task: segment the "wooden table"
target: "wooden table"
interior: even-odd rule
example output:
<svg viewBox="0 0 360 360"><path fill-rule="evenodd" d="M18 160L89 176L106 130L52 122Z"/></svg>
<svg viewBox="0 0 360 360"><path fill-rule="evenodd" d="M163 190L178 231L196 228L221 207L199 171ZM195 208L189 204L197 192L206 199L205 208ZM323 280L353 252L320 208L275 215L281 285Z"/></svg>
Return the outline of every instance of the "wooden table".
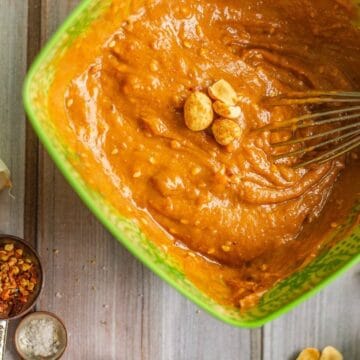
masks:
<svg viewBox="0 0 360 360"><path fill-rule="evenodd" d="M64 359L79 360L141 359L162 360L285 360L292 359L299 350L307 346L323 347L330 344L342 350L346 360L360 360L360 267L355 268L322 292L290 313L262 328L250 331L233 328L212 318L176 292L137 261L115 241L84 206L63 178L38 142L25 119L21 97L22 82L27 68L40 48L76 4L77 0L0 0L0 156L11 169L14 183L12 199L5 191L0 196L0 232L22 236L36 244L44 262L46 279L45 288L37 309L52 311L64 319L69 333L69 345ZM9 339L7 359L16 359L11 339Z"/></svg>

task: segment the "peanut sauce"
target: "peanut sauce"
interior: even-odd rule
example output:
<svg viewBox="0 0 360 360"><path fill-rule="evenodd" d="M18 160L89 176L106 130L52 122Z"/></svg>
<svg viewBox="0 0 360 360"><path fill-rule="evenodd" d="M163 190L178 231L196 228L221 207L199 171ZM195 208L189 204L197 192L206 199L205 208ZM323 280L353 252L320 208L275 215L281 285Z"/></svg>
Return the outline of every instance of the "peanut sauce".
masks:
<svg viewBox="0 0 360 360"><path fill-rule="evenodd" d="M72 162L88 184L110 202L120 213L137 220L144 233L173 257L196 285L220 302L245 307L252 306L261 295L274 284L308 262L320 251L333 222L340 222L349 210L360 188L359 160L339 158L320 165L294 170L289 161L274 163L271 159L271 136L288 136L255 131L263 126L307 113L306 106L266 106L259 100L264 96L314 89L341 90L360 90L360 30L354 25L357 14L355 5L349 0L279 0L275 2L246 0L182 0L136 1L127 9L124 1L114 0L111 8L84 33L57 62L55 78L50 91L49 110L61 137L79 155ZM185 126L183 108L186 98L195 91L206 92L209 86L223 78L236 90L241 111L238 120L243 132L242 137L226 147L218 144L209 130L192 132Z"/></svg>

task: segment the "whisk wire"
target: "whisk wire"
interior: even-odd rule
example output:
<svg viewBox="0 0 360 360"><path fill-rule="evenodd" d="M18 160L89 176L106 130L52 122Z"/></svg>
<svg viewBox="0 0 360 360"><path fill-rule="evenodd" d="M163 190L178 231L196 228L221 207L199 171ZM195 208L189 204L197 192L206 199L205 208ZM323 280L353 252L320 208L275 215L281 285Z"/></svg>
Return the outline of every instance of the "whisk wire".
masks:
<svg viewBox="0 0 360 360"><path fill-rule="evenodd" d="M316 163L321 164L341 156L360 146L360 92L318 91L310 91L308 92L294 92L264 99L264 103L269 106L292 105L320 105L338 107L337 109L331 110L326 110L314 113L310 113L284 121L269 125L261 129L269 131L273 133L278 131L289 130L292 134L292 138L284 141L280 141L272 144L273 148L287 147L292 145L303 144L300 148L290 151L274 155L273 157L274 161L290 157L301 156L308 153L314 153L311 158L301 160L292 167L297 168L304 167ZM305 129L307 128L314 128L311 135L299 137L299 129ZM317 140L321 142L313 144L309 143ZM323 151L318 150L327 146L330 146ZM317 126L320 130L314 133ZM319 128L326 125L325 129ZM347 102L350 105L344 106ZM332 126L331 130L328 126Z"/></svg>
<svg viewBox="0 0 360 360"><path fill-rule="evenodd" d="M355 130L353 131L348 133L340 136L339 137L330 139L319 144L314 145L310 146L297 150L287 153L273 156L274 159L277 160L288 157L291 157L307 153L315 150L322 147L345 139L351 137L355 135L360 135L360 130Z"/></svg>
<svg viewBox="0 0 360 360"><path fill-rule="evenodd" d="M321 138L325 136L331 135L346 130L359 127L359 123L353 123L355 124L350 124L345 126L333 129L323 132L308 136L282 142L280 142L272 144L273 147L283 146L288 145L290 145L316 139Z"/></svg>
<svg viewBox="0 0 360 360"><path fill-rule="evenodd" d="M323 112L317 113L308 114L298 117L293 118L289 120L276 123L267 126L262 128L264 130L276 131L282 128L286 128L298 123L297 128L313 126L317 126L331 123L339 121L344 121L352 119L356 119L360 114L346 115L342 115L338 116L325 120L317 120L319 121L309 123L308 120L313 120L331 115L335 115L357 111L360 112L360 106L353 106L355 107L350 107L342 109Z"/></svg>
<svg viewBox="0 0 360 360"><path fill-rule="evenodd" d="M348 92L326 91L310 91L306 92L292 92L282 95L271 97L264 98L264 102L269 105L285 105L308 104L317 104L334 102L341 103L356 103L360 101L360 92Z"/></svg>
<svg viewBox="0 0 360 360"><path fill-rule="evenodd" d="M294 165L294 169L295 169L307 166L315 163L322 164L329 161L339 157L345 154L354 149L360 145L360 137L357 137L347 143L343 144L335 149L337 150L332 153L329 152L322 155L316 157L307 161L305 161L299 164Z"/></svg>

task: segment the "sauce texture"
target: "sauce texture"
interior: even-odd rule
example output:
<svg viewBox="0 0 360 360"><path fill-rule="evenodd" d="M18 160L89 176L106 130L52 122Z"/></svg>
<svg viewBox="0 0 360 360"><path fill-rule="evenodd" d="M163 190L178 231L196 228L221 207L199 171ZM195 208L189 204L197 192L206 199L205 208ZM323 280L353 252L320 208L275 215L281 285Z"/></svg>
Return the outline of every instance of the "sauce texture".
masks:
<svg viewBox="0 0 360 360"><path fill-rule="evenodd" d="M98 21L77 41L59 61L54 82L50 91L50 112L61 134L82 159L76 166L87 181L125 215L137 218L142 229L149 237L181 262L185 271L194 282L218 301L248 307L272 285L312 259L320 250L331 223L346 215L359 188L359 164L357 160L337 159L321 165L293 170L289 160L276 165L271 159L271 133L255 131L263 126L309 112L306 106L289 106L267 107L260 101L263 96L313 89L360 90L360 31L355 26L356 10L351 1L329 0L264 1L242 0L134 1L129 16L124 20L124 2L115 1L106 15ZM183 108L185 99L194 91L204 91L218 79L224 79L231 84L239 95L240 116L238 120L244 132L241 139L226 147L217 144L210 131L192 132L184 124ZM341 191L346 184L351 184L346 191Z"/></svg>

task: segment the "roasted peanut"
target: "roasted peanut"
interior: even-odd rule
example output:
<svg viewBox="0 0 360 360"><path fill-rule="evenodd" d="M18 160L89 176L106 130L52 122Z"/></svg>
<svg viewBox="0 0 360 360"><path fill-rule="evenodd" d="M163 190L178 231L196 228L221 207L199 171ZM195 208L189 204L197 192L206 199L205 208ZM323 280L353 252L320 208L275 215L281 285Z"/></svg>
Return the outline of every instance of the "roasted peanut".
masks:
<svg viewBox="0 0 360 360"><path fill-rule="evenodd" d="M231 248L230 246L226 245L222 245L221 247L224 252L230 252Z"/></svg>
<svg viewBox="0 0 360 360"><path fill-rule="evenodd" d="M221 101L215 101L213 104L213 108L215 112L216 113L224 118L233 119L239 118L241 114L241 108L238 106L233 106L226 104Z"/></svg>
<svg viewBox="0 0 360 360"><path fill-rule="evenodd" d="M209 87L208 92L210 97L215 100L218 100L228 105L232 106L236 104L237 100L237 94L231 85L226 81L222 79L213 84L213 85Z"/></svg>
<svg viewBox="0 0 360 360"><path fill-rule="evenodd" d="M235 140L240 138L242 133L242 131L240 127L235 121L229 119L219 118L221 119L216 120L213 125L212 127L212 131L216 141L220 144L225 146L230 144Z"/></svg>
<svg viewBox="0 0 360 360"><path fill-rule="evenodd" d="M343 360L343 356L342 355L338 350L333 347L329 346L328 346L324 348L321 355L320 360Z"/></svg>
<svg viewBox="0 0 360 360"><path fill-rule="evenodd" d="M184 110L185 123L187 127L191 130L196 131L200 131L205 129L209 127L213 121L214 115L212 107L212 103L209 97L205 94L201 92L193 92L187 99L185 103Z"/></svg>
<svg viewBox="0 0 360 360"><path fill-rule="evenodd" d="M320 358L320 353L318 349L314 348L307 348L300 353L296 360L319 360Z"/></svg>

